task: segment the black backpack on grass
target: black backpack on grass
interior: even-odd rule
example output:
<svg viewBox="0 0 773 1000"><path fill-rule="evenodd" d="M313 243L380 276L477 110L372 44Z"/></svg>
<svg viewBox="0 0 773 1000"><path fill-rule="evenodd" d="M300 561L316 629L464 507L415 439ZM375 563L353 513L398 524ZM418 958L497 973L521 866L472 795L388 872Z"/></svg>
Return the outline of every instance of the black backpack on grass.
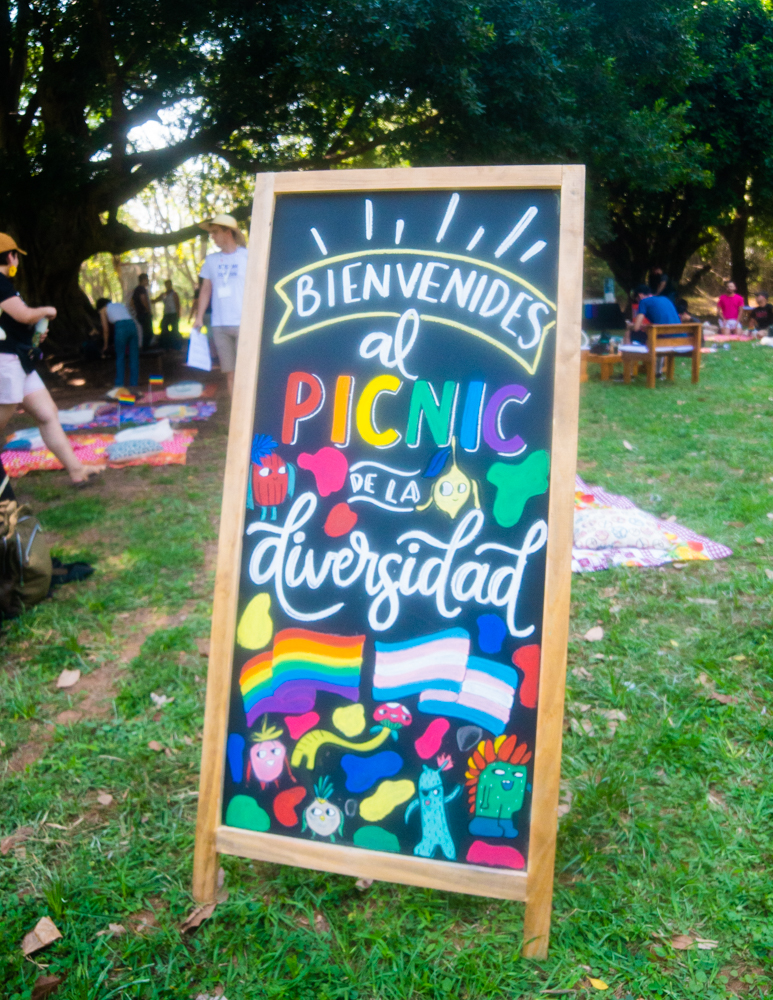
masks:
<svg viewBox="0 0 773 1000"><path fill-rule="evenodd" d="M43 536L43 530L27 505L19 506L15 500L0 502L0 619L15 617L44 599L49 594L52 578L52 561L49 547Z"/></svg>

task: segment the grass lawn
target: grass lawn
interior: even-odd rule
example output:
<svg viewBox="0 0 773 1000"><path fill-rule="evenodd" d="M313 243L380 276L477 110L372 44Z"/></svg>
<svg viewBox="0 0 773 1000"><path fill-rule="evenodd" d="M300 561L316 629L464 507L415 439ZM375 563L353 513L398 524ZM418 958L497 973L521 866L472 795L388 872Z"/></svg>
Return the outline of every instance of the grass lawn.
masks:
<svg viewBox="0 0 773 1000"><path fill-rule="evenodd" d="M701 383L692 387L687 362L678 362L676 382L647 388L592 381L583 387L579 468L586 481L626 494L646 509L671 516L735 550L729 560L655 569L618 569L574 578L564 762L568 811L560 823L553 933L549 960L537 963L520 959L522 905L384 884L359 889L352 879L224 857L226 899L198 929L183 935L178 928L193 906L189 892L206 663L199 650L207 634L225 441L224 414L201 429L185 467L108 472L105 483L82 495L71 492L60 474L42 473L20 481L19 497L34 504L61 557L88 559L98 567L90 582L70 586L5 629L0 642L0 838L25 825L32 831L0 857L0 997L29 998L37 977L59 975L58 1000L192 997L224 993L228 1000L392 1000L599 995L623 998L764 996L773 977L773 624L770 619L773 590L773 351L744 344L705 357ZM28 961L22 957L20 939L47 914L63 937ZM55 689L62 668L79 668L84 676L74 689ZM605 628L602 643L580 638L595 623ZM627 717L613 729L604 713L614 708ZM680 951L678 935L689 935L701 945ZM151 691L175 699L159 709ZM609 991L596 991L588 977L604 980Z"/></svg>

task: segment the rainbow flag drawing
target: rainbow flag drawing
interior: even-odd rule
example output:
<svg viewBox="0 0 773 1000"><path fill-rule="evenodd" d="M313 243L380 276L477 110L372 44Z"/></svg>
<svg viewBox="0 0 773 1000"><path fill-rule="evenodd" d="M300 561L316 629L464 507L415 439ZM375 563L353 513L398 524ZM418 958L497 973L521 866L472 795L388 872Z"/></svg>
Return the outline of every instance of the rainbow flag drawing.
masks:
<svg viewBox="0 0 773 1000"><path fill-rule="evenodd" d="M263 713L272 712L305 713L314 708L317 691L331 692L356 703L359 697L359 686L365 636L339 636L303 629L284 629L276 634L272 650L253 656L241 669L239 681L248 726L252 725Z"/></svg>

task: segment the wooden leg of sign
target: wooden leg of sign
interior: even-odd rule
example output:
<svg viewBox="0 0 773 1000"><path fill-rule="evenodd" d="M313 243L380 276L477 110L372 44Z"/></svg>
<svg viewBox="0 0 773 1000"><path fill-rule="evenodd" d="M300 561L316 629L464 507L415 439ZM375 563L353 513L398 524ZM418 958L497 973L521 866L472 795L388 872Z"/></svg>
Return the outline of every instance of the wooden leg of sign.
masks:
<svg viewBox="0 0 773 1000"><path fill-rule="evenodd" d="M242 319L239 338L224 482L211 635L193 872L192 894L198 902L210 902L216 899L218 862L214 832L220 823L223 775L222 765L227 732L230 680L236 627L234 611L238 597L248 468L242 459L249 451L253 429L251 420L244 419L244 414L254 412L263 312L263 303L260 293L268 260L270 229L264 222L272 217L274 174L257 175L254 199L251 233L256 235L250 241Z"/></svg>
<svg viewBox="0 0 773 1000"><path fill-rule="evenodd" d="M579 392L579 356L583 254L584 166L566 166L561 191L561 243L558 278L558 310L556 332L556 370L549 508L550 534L548 538L538 710L527 880L527 899L524 921L523 957L542 959L547 957L551 916L560 778L566 660L570 601Z"/></svg>

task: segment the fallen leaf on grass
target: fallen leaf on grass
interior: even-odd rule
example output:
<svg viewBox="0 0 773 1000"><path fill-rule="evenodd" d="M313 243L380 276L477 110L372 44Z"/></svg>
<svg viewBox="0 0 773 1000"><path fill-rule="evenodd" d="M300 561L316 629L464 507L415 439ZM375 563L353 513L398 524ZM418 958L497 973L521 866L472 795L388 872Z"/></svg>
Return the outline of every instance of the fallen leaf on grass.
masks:
<svg viewBox="0 0 773 1000"><path fill-rule="evenodd" d="M627 440L623 440L622 443L625 449L629 451L633 451L634 450L634 446L629 442Z"/></svg>
<svg viewBox="0 0 773 1000"><path fill-rule="evenodd" d="M707 793L707 800L709 804L717 808L726 809L726 803L723 796L718 792L711 790Z"/></svg>
<svg viewBox="0 0 773 1000"><path fill-rule="evenodd" d="M141 911L129 917L128 921L130 928L134 933L139 935L148 933L158 928L158 921L154 913L149 910Z"/></svg>
<svg viewBox="0 0 773 1000"><path fill-rule="evenodd" d="M746 656L743 654L737 654L739 655L732 656L731 659L738 662L741 662L746 660Z"/></svg>
<svg viewBox="0 0 773 1000"><path fill-rule="evenodd" d="M52 920L48 917L44 917L39 920L34 929L24 936L22 943L22 950L25 955L29 955L45 947L54 941L61 938L62 935Z"/></svg>
<svg viewBox="0 0 773 1000"><path fill-rule="evenodd" d="M97 937L105 935L108 935L116 937L124 935L128 932L122 924L110 923L108 929L104 929L96 933Z"/></svg>
<svg viewBox="0 0 773 1000"><path fill-rule="evenodd" d="M152 740L148 742L148 748L155 752L161 752L163 749L162 745L156 740Z"/></svg>
<svg viewBox="0 0 773 1000"><path fill-rule="evenodd" d="M589 977L589 982L595 989L600 990L605 990L609 989L609 985L602 980Z"/></svg>
<svg viewBox="0 0 773 1000"><path fill-rule="evenodd" d="M31 996L31 1000L43 1000L57 990L63 979L55 975L44 975L37 978L33 986Z"/></svg>
<svg viewBox="0 0 773 1000"><path fill-rule="evenodd" d="M680 570L686 567L688 563L684 562L673 562L672 564L673 568Z"/></svg>
<svg viewBox="0 0 773 1000"><path fill-rule="evenodd" d="M599 653L595 654L592 654L591 659L598 660L604 660L605 658L605 654Z"/></svg>
<svg viewBox="0 0 773 1000"><path fill-rule="evenodd" d="M756 544L763 546L766 544L765 539L761 538L763 537L756 536L754 540Z"/></svg>
<svg viewBox="0 0 773 1000"><path fill-rule="evenodd" d="M6 855L15 847L21 843L34 833L34 829L29 826L23 826L18 828L14 833L7 836L0 842L0 854Z"/></svg>
<svg viewBox="0 0 773 1000"><path fill-rule="evenodd" d="M562 781L559 802L557 809L557 814L559 818L567 815L570 811L573 799L573 795L566 782Z"/></svg>
<svg viewBox="0 0 773 1000"><path fill-rule="evenodd" d="M112 804L114 800L112 795L106 792L102 792L98 794L97 799L98 803L103 806L108 806Z"/></svg>
<svg viewBox="0 0 773 1000"><path fill-rule="evenodd" d="M198 927L201 923L212 915L217 904L215 901L210 903L202 904L195 907L180 926L181 933L185 933Z"/></svg>
<svg viewBox="0 0 773 1000"><path fill-rule="evenodd" d="M150 692L150 697L155 706L160 708L168 704L171 704L175 699L162 694L157 694L154 692Z"/></svg>
<svg viewBox="0 0 773 1000"><path fill-rule="evenodd" d="M687 598L687 601L690 603L708 606L715 606L719 603L717 599L703 598Z"/></svg>
<svg viewBox="0 0 773 1000"><path fill-rule="evenodd" d="M742 528L746 525L744 522L736 521L726 521L727 526L738 528Z"/></svg>
<svg viewBox="0 0 773 1000"><path fill-rule="evenodd" d="M584 667L578 667L571 670L572 677L573 676L583 680L591 680L594 676Z"/></svg>
<svg viewBox="0 0 773 1000"><path fill-rule="evenodd" d="M317 933L325 934L330 932L331 928L329 923L321 912L315 912L314 919L314 928Z"/></svg>
<svg viewBox="0 0 773 1000"><path fill-rule="evenodd" d="M670 942L673 948L677 950L688 950L694 946L694 939L688 935L676 935L671 938Z"/></svg>
<svg viewBox="0 0 773 1000"><path fill-rule="evenodd" d="M765 570L765 574L768 579L769 580L773 580L773 570L766 568Z"/></svg>
<svg viewBox="0 0 773 1000"><path fill-rule="evenodd" d="M203 657L208 657L210 652L210 639L208 638L197 638L195 642L200 655Z"/></svg>
<svg viewBox="0 0 773 1000"><path fill-rule="evenodd" d="M704 939L696 937L695 939L698 950L712 950L718 947L719 942L715 940L708 939Z"/></svg>
<svg viewBox="0 0 773 1000"><path fill-rule="evenodd" d="M584 638L587 641L594 642L603 640L604 636L604 629L600 626L594 626L585 633Z"/></svg>
<svg viewBox="0 0 773 1000"><path fill-rule="evenodd" d="M592 737L595 736L595 730L590 720L586 719L579 720L575 719L571 719L571 729L578 734L584 734Z"/></svg>
<svg viewBox="0 0 773 1000"><path fill-rule="evenodd" d="M361 891L368 889L373 883L374 879L362 878L358 878L355 883L355 887Z"/></svg>
<svg viewBox="0 0 773 1000"><path fill-rule="evenodd" d="M773 520L773 512L768 512L767 515L766 515L769 520Z"/></svg>
<svg viewBox="0 0 773 1000"><path fill-rule="evenodd" d="M736 697L714 691L707 692L707 697L726 705L732 704L733 705L738 704L738 700Z"/></svg>
<svg viewBox="0 0 773 1000"><path fill-rule="evenodd" d="M82 672L78 669L69 670L64 668L61 672L57 680L56 685L57 688L68 688L74 686L79 680Z"/></svg>

